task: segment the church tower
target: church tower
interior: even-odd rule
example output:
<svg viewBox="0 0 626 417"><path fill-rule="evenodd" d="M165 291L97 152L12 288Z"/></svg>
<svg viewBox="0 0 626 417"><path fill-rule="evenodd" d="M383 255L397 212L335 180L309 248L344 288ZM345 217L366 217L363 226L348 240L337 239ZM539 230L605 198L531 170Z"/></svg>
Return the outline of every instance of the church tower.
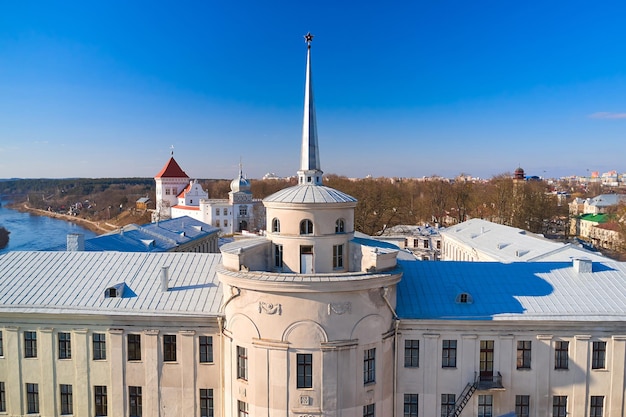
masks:
<svg viewBox="0 0 626 417"><path fill-rule="evenodd" d="M163 220L171 218L171 207L175 206L178 202L178 196L180 192L184 190L189 183L189 177L182 169L173 157L173 150L170 158L161 171L154 177L156 184L156 220Z"/></svg>
<svg viewBox="0 0 626 417"><path fill-rule="evenodd" d="M224 407L225 415L306 416L356 417L373 412L377 415L392 415L394 404L394 358L396 286L403 275L396 265L397 250L388 249L372 239L354 237L354 210L358 201L347 194L323 185L318 146L311 74L311 34L306 34L307 56L303 130L298 184L278 192L264 199L267 215L267 236L230 243L221 247L223 264L217 271L223 287L223 297Z"/></svg>

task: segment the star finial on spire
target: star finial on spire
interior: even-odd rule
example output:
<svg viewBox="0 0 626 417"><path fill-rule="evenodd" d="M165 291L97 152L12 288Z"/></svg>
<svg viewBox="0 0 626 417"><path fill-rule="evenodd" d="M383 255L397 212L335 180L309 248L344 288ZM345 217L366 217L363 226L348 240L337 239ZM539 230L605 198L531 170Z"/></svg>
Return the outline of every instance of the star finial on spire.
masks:
<svg viewBox="0 0 626 417"><path fill-rule="evenodd" d="M304 34L305 41L307 44L309 48L310 48L312 40L313 40L314 36L309 32L305 35Z"/></svg>
<svg viewBox="0 0 626 417"><path fill-rule="evenodd" d="M171 151L171 155L173 158L174 150L174 146L172 145L170 147Z"/></svg>

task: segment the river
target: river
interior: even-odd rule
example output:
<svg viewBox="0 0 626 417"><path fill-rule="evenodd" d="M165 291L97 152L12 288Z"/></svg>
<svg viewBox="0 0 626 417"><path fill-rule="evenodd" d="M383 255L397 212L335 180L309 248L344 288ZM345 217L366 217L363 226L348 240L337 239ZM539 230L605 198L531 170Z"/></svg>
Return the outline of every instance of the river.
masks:
<svg viewBox="0 0 626 417"><path fill-rule="evenodd" d="M38 216L6 208L7 201L1 201L0 212L0 226L6 228L10 233L8 246L0 250L0 254L10 251L21 251L44 250L53 247L61 246L66 244L66 235L72 233L81 233L85 235L85 240L97 236L96 234L74 223L48 217L44 216Z"/></svg>

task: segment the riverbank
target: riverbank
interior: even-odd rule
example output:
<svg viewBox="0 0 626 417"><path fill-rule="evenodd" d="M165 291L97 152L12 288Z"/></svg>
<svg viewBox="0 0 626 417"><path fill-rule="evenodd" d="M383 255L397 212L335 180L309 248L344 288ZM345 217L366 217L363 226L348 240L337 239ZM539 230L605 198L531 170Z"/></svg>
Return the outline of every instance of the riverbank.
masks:
<svg viewBox="0 0 626 417"><path fill-rule="evenodd" d="M96 222L75 216L67 215L30 207L27 203L15 203L6 205L6 207L23 212L27 212L35 215L49 217L75 223L86 229L87 229L99 235L113 231L118 227L116 226L102 222Z"/></svg>

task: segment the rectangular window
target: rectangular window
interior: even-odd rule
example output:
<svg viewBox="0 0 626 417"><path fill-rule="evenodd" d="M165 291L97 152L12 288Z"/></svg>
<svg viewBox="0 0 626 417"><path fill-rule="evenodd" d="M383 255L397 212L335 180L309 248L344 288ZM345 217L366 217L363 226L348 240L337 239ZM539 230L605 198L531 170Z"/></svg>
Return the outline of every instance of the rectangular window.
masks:
<svg viewBox="0 0 626 417"><path fill-rule="evenodd" d="M423 245L424 248L427 249L429 248L429 242L428 240L424 240Z"/></svg>
<svg viewBox="0 0 626 417"><path fill-rule="evenodd" d="M221 227L220 225L220 221L219 219L215 221L215 227Z"/></svg>
<svg viewBox="0 0 626 417"><path fill-rule="evenodd" d="M248 365L247 348L239 346L237 346L237 379L248 380Z"/></svg>
<svg viewBox="0 0 626 417"><path fill-rule="evenodd" d="M107 386L94 386L94 392L95 416L107 416Z"/></svg>
<svg viewBox="0 0 626 417"><path fill-rule="evenodd" d="M437 249L441 249L441 241L439 240L437 241L436 242L436 247Z"/></svg>
<svg viewBox="0 0 626 417"><path fill-rule="evenodd" d="M606 342L600 341L596 341L598 342L593 342L592 357L592 369L605 369L606 347Z"/></svg>
<svg viewBox="0 0 626 417"><path fill-rule="evenodd" d="M176 335L163 335L163 357L165 362L174 362L177 360L176 349Z"/></svg>
<svg viewBox="0 0 626 417"><path fill-rule="evenodd" d="M375 383L375 356L376 348L371 348L373 349L368 349L364 351L363 373L364 377L364 384Z"/></svg>
<svg viewBox="0 0 626 417"><path fill-rule="evenodd" d="M531 341L523 340L525 341L517 341L517 369L531 369Z"/></svg>
<svg viewBox="0 0 626 417"><path fill-rule="evenodd" d="M2 357L4 356L3 349L3 334L1 330L0 333L0 357Z"/></svg>
<svg viewBox="0 0 626 417"><path fill-rule="evenodd" d="M127 352L129 361L137 361L141 360L141 334L127 334Z"/></svg>
<svg viewBox="0 0 626 417"><path fill-rule="evenodd" d="M100 333L95 333L92 335L93 349L93 360L106 360L106 334Z"/></svg>
<svg viewBox="0 0 626 417"><path fill-rule="evenodd" d="M404 417L418 417L418 394L404 394Z"/></svg>
<svg viewBox="0 0 626 417"><path fill-rule="evenodd" d="M312 374L313 370L312 361L312 354L297 354L297 388L312 388Z"/></svg>
<svg viewBox="0 0 626 417"><path fill-rule="evenodd" d="M456 366L457 344L457 340L443 340L442 347L442 368L455 368Z"/></svg>
<svg viewBox="0 0 626 417"><path fill-rule="evenodd" d="M58 351L59 349L58 355L59 359L71 359L71 334L67 332L58 332Z"/></svg>
<svg viewBox="0 0 626 417"><path fill-rule="evenodd" d="M530 417L530 395L516 395L515 402L515 413L516 417Z"/></svg>
<svg viewBox="0 0 626 417"><path fill-rule="evenodd" d="M33 331L24 331L24 346L25 350L24 357L27 358L37 358L37 333Z"/></svg>
<svg viewBox="0 0 626 417"><path fill-rule="evenodd" d="M228 210L227 208L223 208L223 215L227 215L228 214Z"/></svg>
<svg viewBox="0 0 626 417"><path fill-rule="evenodd" d="M375 404L368 404L363 407L363 417L375 417Z"/></svg>
<svg viewBox="0 0 626 417"><path fill-rule="evenodd" d="M456 398L455 394L441 394L441 417L449 417L454 411Z"/></svg>
<svg viewBox="0 0 626 417"><path fill-rule="evenodd" d="M419 340L405 340L404 359L404 367L419 367Z"/></svg>
<svg viewBox="0 0 626 417"><path fill-rule="evenodd" d="M343 249L344 245L334 245L333 248L333 268L337 269L339 268L343 268Z"/></svg>
<svg viewBox="0 0 626 417"><path fill-rule="evenodd" d="M32 414L39 413L39 403L38 388L38 384L30 383L26 383L27 401L27 413Z"/></svg>
<svg viewBox="0 0 626 417"><path fill-rule="evenodd" d="M555 369L568 369L568 348L569 342L565 341L555 341Z"/></svg>
<svg viewBox="0 0 626 417"><path fill-rule="evenodd" d="M238 400L238 417L248 417L249 415L248 403L241 401Z"/></svg>
<svg viewBox="0 0 626 417"><path fill-rule="evenodd" d="M61 415L69 415L73 414L73 400L72 385L60 384L60 395Z"/></svg>
<svg viewBox="0 0 626 417"><path fill-rule="evenodd" d="M274 244L274 266L277 268L282 268L283 266L283 245L278 244Z"/></svg>
<svg viewBox="0 0 626 417"><path fill-rule="evenodd" d="M6 396L5 385L3 381L0 381L0 412L6 412Z"/></svg>
<svg viewBox="0 0 626 417"><path fill-rule="evenodd" d="M243 217L247 216L247 206L245 205L243 205L239 207L239 214L242 218Z"/></svg>
<svg viewBox="0 0 626 417"><path fill-rule="evenodd" d="M165 195L171 195L171 193L170 188L165 188Z"/></svg>
<svg viewBox="0 0 626 417"><path fill-rule="evenodd" d="M199 355L200 355L199 359L200 363L213 363L213 340L212 336L199 336Z"/></svg>
<svg viewBox="0 0 626 417"><path fill-rule="evenodd" d="M200 389L200 417L214 417L214 408L213 389Z"/></svg>
<svg viewBox="0 0 626 417"><path fill-rule="evenodd" d="M226 219L224 219L224 227L228 227L228 220Z"/></svg>
<svg viewBox="0 0 626 417"><path fill-rule="evenodd" d="M413 246L414 248L418 248L419 246L419 240L417 239L413 239Z"/></svg>
<svg viewBox="0 0 626 417"><path fill-rule="evenodd" d="M218 216L220 215L220 210L221 209L217 208L215 210L215 215Z"/></svg>
<svg viewBox="0 0 626 417"><path fill-rule="evenodd" d="M142 387L136 386L129 386L129 407L130 417L142 417Z"/></svg>
<svg viewBox="0 0 626 417"><path fill-rule="evenodd" d="M493 395L478 395L478 417L493 417Z"/></svg>
<svg viewBox="0 0 626 417"><path fill-rule="evenodd" d="M567 411L567 396L554 396L553 399L553 414L552 412L553 417L566 417Z"/></svg>
<svg viewBox="0 0 626 417"><path fill-rule="evenodd" d="M604 396L591 396L590 401L590 412L589 417L603 417L603 412Z"/></svg>

